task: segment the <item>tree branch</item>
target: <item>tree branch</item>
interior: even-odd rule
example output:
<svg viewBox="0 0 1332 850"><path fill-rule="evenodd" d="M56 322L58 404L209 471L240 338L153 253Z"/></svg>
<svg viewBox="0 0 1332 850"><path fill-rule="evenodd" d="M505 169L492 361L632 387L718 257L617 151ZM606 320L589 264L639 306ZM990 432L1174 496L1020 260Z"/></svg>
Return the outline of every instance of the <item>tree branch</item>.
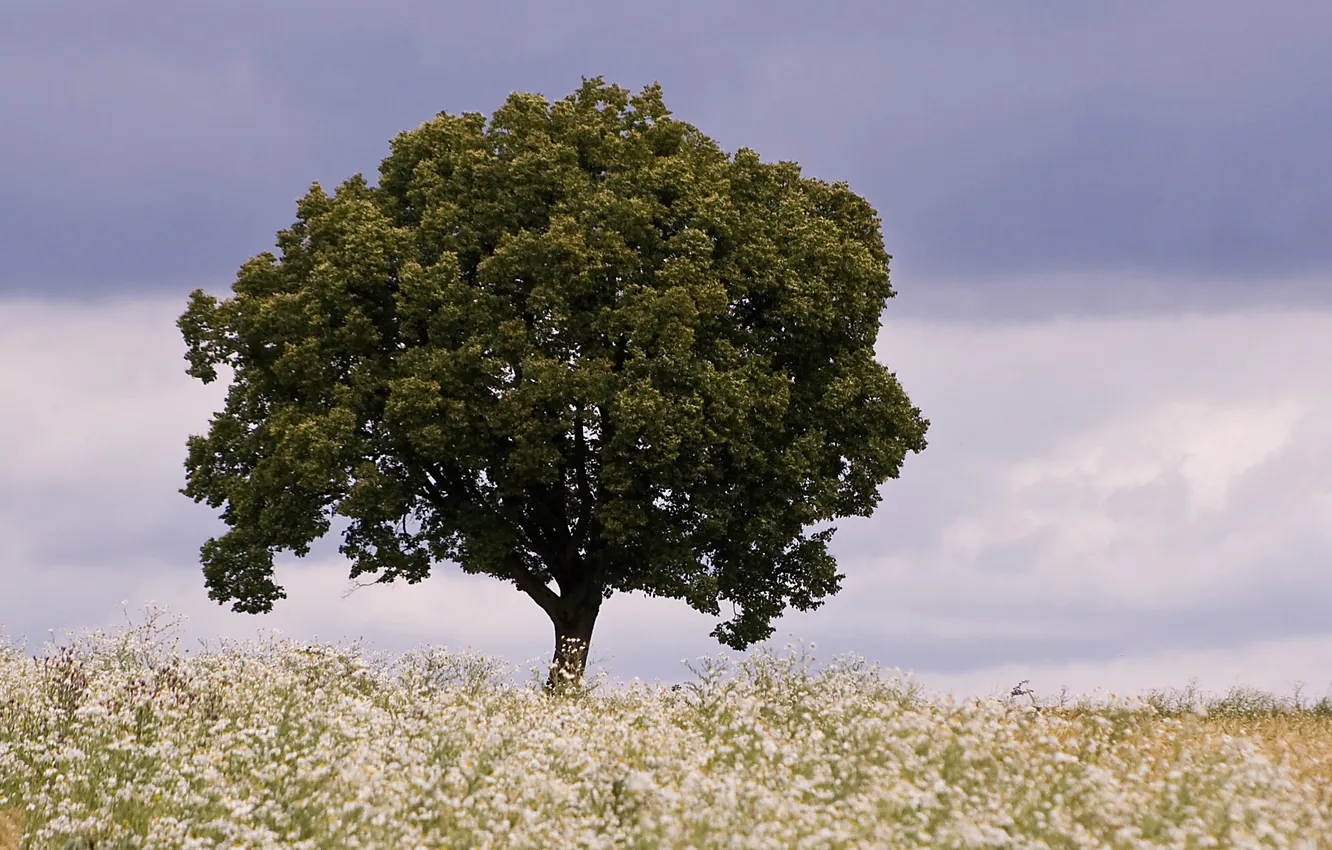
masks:
<svg viewBox="0 0 1332 850"><path fill-rule="evenodd" d="M505 567L519 588L536 602L552 619L556 618L562 606L562 599L536 576L529 571L516 554L510 554L505 559Z"/></svg>
<svg viewBox="0 0 1332 850"><path fill-rule="evenodd" d="M439 467L422 463L419 458L413 458L413 462L403 464L422 481L422 486L428 499L433 502L438 509L450 511L456 508L456 502L464 500L474 500L479 497L465 480L460 475L450 475ZM438 481L443 479L450 489L448 493L442 492Z"/></svg>
<svg viewBox="0 0 1332 850"><path fill-rule="evenodd" d="M532 550L546 561L553 574L558 573L558 551L546 535L540 525L528 519L522 508L515 508L505 505L501 502L500 508L502 514L519 528L527 538Z"/></svg>
<svg viewBox="0 0 1332 850"><path fill-rule="evenodd" d="M565 544L564 555L561 565L571 559L567 545L571 538L567 514L567 503L568 493L562 480L557 488L538 483L529 488L527 495L532 516L539 517L539 521L532 521L535 530L541 532L543 541L551 554L557 554L561 543Z"/></svg>
<svg viewBox="0 0 1332 850"><path fill-rule="evenodd" d="M542 580L527 569L515 552L505 558L504 568L520 589L531 597L550 615L560 606L561 598L547 587ZM415 468L421 475L427 498L440 508L444 509L450 507L450 503L462 499L480 499L479 495L457 475L449 475L443 470L435 469L433 477L447 480L452 492L444 493L432 479L432 475L419 468ZM530 525L518 512L517 520L531 539ZM514 521L514 512L501 505L501 509L506 518ZM528 541L537 544L542 541Z"/></svg>

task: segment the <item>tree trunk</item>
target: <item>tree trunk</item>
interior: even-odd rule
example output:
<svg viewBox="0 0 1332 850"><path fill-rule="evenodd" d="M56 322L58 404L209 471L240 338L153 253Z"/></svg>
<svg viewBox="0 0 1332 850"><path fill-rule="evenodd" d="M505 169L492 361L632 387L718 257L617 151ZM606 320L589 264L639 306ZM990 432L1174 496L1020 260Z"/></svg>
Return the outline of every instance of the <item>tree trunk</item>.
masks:
<svg viewBox="0 0 1332 850"><path fill-rule="evenodd" d="M596 594L593 600L577 605L572 605L551 615L555 633L555 648L546 690L555 692L582 685L592 636L601 601L600 595Z"/></svg>

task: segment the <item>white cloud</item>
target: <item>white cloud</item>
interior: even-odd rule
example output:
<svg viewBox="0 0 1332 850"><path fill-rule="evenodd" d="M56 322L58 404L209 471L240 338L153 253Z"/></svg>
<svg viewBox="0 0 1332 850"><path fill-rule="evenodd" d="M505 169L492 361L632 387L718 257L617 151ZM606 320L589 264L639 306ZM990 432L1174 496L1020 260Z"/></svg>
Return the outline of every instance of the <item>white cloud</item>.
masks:
<svg viewBox="0 0 1332 850"><path fill-rule="evenodd" d="M1169 404L1143 417L1129 417L1073 439L1053 455L1017 464L1008 476L1010 487L1016 490L1069 487L1085 489L1102 498L1124 490L1146 486L1172 472L1179 472L1189 485L1190 511L1223 509L1228 487L1235 478L1282 448L1306 408L1298 399L1288 399L1253 409L1230 409L1218 404Z"/></svg>
<svg viewBox="0 0 1332 850"><path fill-rule="evenodd" d="M932 492L956 492L953 481L973 484L950 503L932 506L928 539L914 552L935 561L922 574L938 569L972 572L987 594L1038 596L1051 603L1104 599L1107 592L1146 607L1216 588L1217 577L1252 578L1266 570L1260 556L1296 534L1322 539L1332 483L1310 473L1332 467L1326 438L1332 430L1332 400L1320 368L1332 322L1327 315L1247 313L1191 317L1091 319L993 327L937 322L890 322L881 338L880 358L894 365L908 390L933 420L930 448L903 473L907 481ZM1023 561L998 567L996 550L1023 544ZM1013 586L1010 571L1033 578ZM1265 472L1281 467L1280 478Z"/></svg>
<svg viewBox="0 0 1332 850"><path fill-rule="evenodd" d="M999 547L1030 543L1027 568L1044 576L1041 587L1023 588L1053 603L1114 599L1143 607L1176 604L1180 596L1250 578L1265 567L1256 556L1272 544L1270 517L1248 517L1226 510L1229 490L1243 486L1243 475L1289 447L1293 432L1311 404L1290 398L1252 407L1173 403L1138 411L1069 438L1041 454L1016 461L996 483L996 497L980 510L951 519L942 529L938 556L948 563L978 563ZM1239 533L1209 541L1198 539L1223 525L1237 527ZM1318 426L1325 432L1329 422L1326 409ZM1167 569L1162 556L1174 556ZM1179 544L1191 534L1188 547Z"/></svg>
<svg viewBox="0 0 1332 850"><path fill-rule="evenodd" d="M1297 678L1320 690L1332 639L1320 601L1332 594L1332 398L1322 366L1332 355L1332 314L1251 312L1200 316L1128 317L1000 324L888 319L878 350L932 422L927 451L909 458L874 517L842 520L832 548L847 576L843 592L814 613L791 614L778 624L777 643L795 635L818 642L820 657L852 650L887 667L915 668L928 687L988 691L1027 677L1040 690L1182 686L1193 677L1218 690L1241 683L1285 690ZM184 298L85 305L0 301L0 390L8 402L0 424L0 551L8 587L0 615L6 633L40 643L49 628L116 625L122 598L136 612L151 598L190 618L189 636L239 636L274 627L300 638L365 639L394 651L425 643L473 648L518 662L546 656L551 635L542 614L513 587L443 566L424 584L364 588L343 599L348 581L335 539L321 543L306 561L281 556L277 576L290 594L268 617L241 616L206 600L197 546L223 529L211 510L180 496L186 435L203 432L226 391L186 377L176 321ZM614 596L604 610L593 652L617 676L676 681L689 675L678 661L719 649L707 635L715 621L669 600Z"/></svg>
<svg viewBox="0 0 1332 850"><path fill-rule="evenodd" d="M20 487L59 488L67 492L129 487L147 471L179 475L184 456L184 434L206 427L209 404L219 409L226 390L218 384L205 387L185 376L184 344L173 322L186 306L180 302L115 302L92 307L47 305L37 301L9 302L0 307L0 363L0 391L12 400L0 422L0 441L11 448L0 455L0 471L6 483Z"/></svg>

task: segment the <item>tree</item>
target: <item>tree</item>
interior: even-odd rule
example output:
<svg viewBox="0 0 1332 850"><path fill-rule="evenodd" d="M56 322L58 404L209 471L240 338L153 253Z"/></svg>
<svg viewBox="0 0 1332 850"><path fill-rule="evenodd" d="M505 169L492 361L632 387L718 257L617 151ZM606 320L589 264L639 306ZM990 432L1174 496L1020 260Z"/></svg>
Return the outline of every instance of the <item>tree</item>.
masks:
<svg viewBox="0 0 1332 850"><path fill-rule="evenodd" d="M223 411L211 418L208 435L189 437L185 495L222 510L228 532L203 544L200 555L210 598L242 612L267 612L285 593L274 581L273 554L286 548L303 557L336 514L350 519L340 551L352 561L351 575L419 583L440 560L512 582L547 613L556 631L551 681L581 676L601 603L617 590L677 598L713 616L729 601L734 615L712 633L736 650L768 637L782 610L816 608L843 579L825 546L835 527L806 537L804 527L838 516L869 515L908 451L923 451L928 423L873 352L885 300L893 296L878 215L845 184L803 178L796 162L763 163L747 148L730 157L695 127L669 117L656 83L635 96L597 77L560 102L513 92L487 125L481 113L441 114L394 139L375 188L355 174L330 196L314 183L275 247L243 264L226 301L195 289L179 322L191 375L209 384L223 365L235 371Z"/></svg>

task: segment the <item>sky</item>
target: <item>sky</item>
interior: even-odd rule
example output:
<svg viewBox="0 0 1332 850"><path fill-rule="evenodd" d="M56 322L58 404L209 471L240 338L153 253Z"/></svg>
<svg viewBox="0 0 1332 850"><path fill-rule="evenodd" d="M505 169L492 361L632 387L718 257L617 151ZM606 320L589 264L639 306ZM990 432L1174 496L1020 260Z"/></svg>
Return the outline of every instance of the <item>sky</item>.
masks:
<svg viewBox="0 0 1332 850"><path fill-rule="evenodd" d="M996 695L1025 679L1038 694L1245 686L1322 696L1332 684L1332 376L1332 150L1324 143L1332 129L1332 7L1320 2L894 3L379 2L88 3L7 0L0 16L0 468L0 628L31 652L70 629L116 628L156 603L183 617L188 641L279 630L297 640L352 641L395 652L427 644L472 649L520 664L549 658L550 623L515 587L440 564L425 584L350 589L335 533L303 559L279 555L277 577L290 595L265 616L238 614L205 598L198 546L226 529L213 510L183 497L185 438L204 432L226 389L187 377L176 319L194 287L224 298L241 263L271 246L313 180L330 187L359 171L373 180L391 138L442 111L491 113L516 89L560 99L597 74L634 91L660 81L668 108L731 151L749 146L766 161L797 160L807 176L845 181L880 212L897 297L887 303L876 351L931 421L927 451L909 457L873 517L841 519L830 547L847 579L822 609L782 617L772 645L811 641L818 659L851 652L942 693ZM683 681L693 676L680 660L719 654L710 619L675 601L616 595L602 608L592 665L618 680Z"/></svg>

